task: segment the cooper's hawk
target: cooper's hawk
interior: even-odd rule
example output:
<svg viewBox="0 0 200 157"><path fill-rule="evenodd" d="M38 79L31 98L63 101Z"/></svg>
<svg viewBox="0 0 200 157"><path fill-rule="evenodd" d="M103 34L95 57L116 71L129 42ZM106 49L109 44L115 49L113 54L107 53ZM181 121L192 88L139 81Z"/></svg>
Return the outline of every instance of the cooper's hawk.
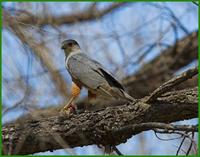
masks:
<svg viewBox="0 0 200 157"><path fill-rule="evenodd" d="M96 61L89 58L86 54L82 53L82 52L78 43L74 40L69 39L71 40L66 40L62 42L62 49L64 50L65 54L65 65L70 74L72 78L72 87L71 91L72 95L69 101L65 107L62 109L67 112L68 112L70 108L71 107L72 107L71 103L73 102L75 98L79 96L81 89L84 85L88 90L88 97L95 97L99 95L104 96L109 98L124 99L122 100L132 101L134 100L131 96L126 93L122 85L99 63Z"/></svg>

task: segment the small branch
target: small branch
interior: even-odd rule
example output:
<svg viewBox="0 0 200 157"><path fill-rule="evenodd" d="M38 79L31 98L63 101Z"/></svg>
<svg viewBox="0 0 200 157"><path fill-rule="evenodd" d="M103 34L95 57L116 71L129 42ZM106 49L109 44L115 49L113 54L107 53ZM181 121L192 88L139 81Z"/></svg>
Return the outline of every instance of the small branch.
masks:
<svg viewBox="0 0 200 157"><path fill-rule="evenodd" d="M115 145L113 148L113 150L119 155L123 155Z"/></svg>
<svg viewBox="0 0 200 157"><path fill-rule="evenodd" d="M195 1L193 1L191 2L197 6L199 6L199 3Z"/></svg>
<svg viewBox="0 0 200 157"><path fill-rule="evenodd" d="M150 103L154 101L160 96L170 90L174 87L183 82L191 78L195 75L198 74L198 69L196 66L195 68L187 70L187 71L173 78L162 85L154 91L146 101L148 103Z"/></svg>
<svg viewBox="0 0 200 157"><path fill-rule="evenodd" d="M179 153L179 151L180 151L183 144L186 138L186 136L184 136L181 142L179 147L178 148L177 152L176 153L176 157Z"/></svg>
<svg viewBox="0 0 200 157"><path fill-rule="evenodd" d="M154 131L156 138L160 139L158 140L167 141L179 139L183 137L183 135L181 135L178 137L173 138L169 138L165 139L167 138L162 138L157 135L157 133L162 134L166 134L166 131L162 131L154 129L153 131Z"/></svg>
<svg viewBox="0 0 200 157"><path fill-rule="evenodd" d="M192 134L192 139L189 147L186 153L186 155L189 155L190 152L193 144L194 135L194 131Z"/></svg>
<svg viewBox="0 0 200 157"><path fill-rule="evenodd" d="M174 133L174 131L179 131L194 132L198 132L198 125L177 125L169 124L154 122L150 122L148 123L144 123L132 125L126 126L118 130L115 131L117 132L121 132L121 131L123 132L127 130L131 130L135 132L136 131L140 131L138 132L149 130L159 129L163 129L165 133Z"/></svg>

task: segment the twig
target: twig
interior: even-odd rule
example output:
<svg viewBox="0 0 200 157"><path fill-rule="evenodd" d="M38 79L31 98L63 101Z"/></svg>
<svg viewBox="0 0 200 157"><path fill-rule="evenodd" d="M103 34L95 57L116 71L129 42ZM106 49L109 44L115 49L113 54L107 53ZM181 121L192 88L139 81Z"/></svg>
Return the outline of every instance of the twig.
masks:
<svg viewBox="0 0 200 157"><path fill-rule="evenodd" d="M136 131L140 132L149 130L162 129L164 130L162 131L157 130L156 132L163 133L170 133L183 134L179 132L176 131L196 132L198 132L198 125L178 125L168 124L156 122L150 122L148 123L142 123L133 125L129 125L121 128L120 129L116 129L114 132L116 133L125 132L123 131L138 132Z"/></svg>
<svg viewBox="0 0 200 157"><path fill-rule="evenodd" d="M179 145L178 149L176 153L176 157L179 153L179 151L180 151L183 144L186 138L186 137L185 135L181 142L180 147Z"/></svg>
<svg viewBox="0 0 200 157"><path fill-rule="evenodd" d="M183 137L183 135L179 136L180 137L170 138L166 139L165 137L165 139L158 136L157 133L164 133L162 132L158 132L155 130L153 130L155 134L156 138L160 139L158 140L167 141L179 139ZM166 135L166 132L165 133Z"/></svg>
<svg viewBox="0 0 200 157"><path fill-rule="evenodd" d="M113 146L113 150L119 155L123 155L116 146Z"/></svg>
<svg viewBox="0 0 200 157"><path fill-rule="evenodd" d="M192 140L191 141L190 145L186 153L186 155L189 155L189 153L191 149L193 144L193 140ZM195 137L194 136L194 132L192 132L192 139Z"/></svg>
<svg viewBox="0 0 200 157"><path fill-rule="evenodd" d="M183 82L191 78L195 75L198 74L198 69L196 66L195 68L187 70L187 71L173 78L162 85L153 92L146 101L148 103L150 103L156 100L158 97L167 92L174 87Z"/></svg>
<svg viewBox="0 0 200 157"><path fill-rule="evenodd" d="M191 2L197 6L199 6L199 3L195 1L193 1Z"/></svg>
<svg viewBox="0 0 200 157"><path fill-rule="evenodd" d="M180 17L178 17L174 14L173 10L166 6L162 6L154 3L149 3L149 5L151 5L159 9L166 9L164 10L168 11L169 15L174 21L175 23L176 21L176 25L180 27L183 31L185 33L186 33L188 36L189 32L186 28L182 23L180 20Z"/></svg>

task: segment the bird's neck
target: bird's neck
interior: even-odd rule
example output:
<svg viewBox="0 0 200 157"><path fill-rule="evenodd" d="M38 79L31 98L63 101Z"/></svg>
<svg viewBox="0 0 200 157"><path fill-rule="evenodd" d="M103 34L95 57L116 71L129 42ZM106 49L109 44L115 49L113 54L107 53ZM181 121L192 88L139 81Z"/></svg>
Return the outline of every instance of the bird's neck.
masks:
<svg viewBox="0 0 200 157"><path fill-rule="evenodd" d="M79 48L73 48L71 52L70 53L70 54L74 54L81 53L81 49Z"/></svg>
<svg viewBox="0 0 200 157"><path fill-rule="evenodd" d="M74 54L81 53L81 49L73 49L69 52L68 53L65 49L65 56L67 59L69 55L70 56Z"/></svg>
<svg viewBox="0 0 200 157"><path fill-rule="evenodd" d="M69 53L65 53L65 60L67 61L71 56L82 53L81 50L82 49L75 49L77 50L73 50L73 51Z"/></svg>
<svg viewBox="0 0 200 157"><path fill-rule="evenodd" d="M81 52L79 49L78 51L68 54L70 55L65 55L65 65L68 70L68 60L74 55L82 53Z"/></svg>

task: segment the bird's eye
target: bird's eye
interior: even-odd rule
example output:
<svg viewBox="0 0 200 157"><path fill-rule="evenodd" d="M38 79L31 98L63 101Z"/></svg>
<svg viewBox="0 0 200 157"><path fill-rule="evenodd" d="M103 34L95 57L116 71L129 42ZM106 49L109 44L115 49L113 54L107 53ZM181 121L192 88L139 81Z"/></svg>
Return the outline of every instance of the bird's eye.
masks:
<svg viewBox="0 0 200 157"><path fill-rule="evenodd" d="M72 43L68 43L68 46L71 47L72 47Z"/></svg>

